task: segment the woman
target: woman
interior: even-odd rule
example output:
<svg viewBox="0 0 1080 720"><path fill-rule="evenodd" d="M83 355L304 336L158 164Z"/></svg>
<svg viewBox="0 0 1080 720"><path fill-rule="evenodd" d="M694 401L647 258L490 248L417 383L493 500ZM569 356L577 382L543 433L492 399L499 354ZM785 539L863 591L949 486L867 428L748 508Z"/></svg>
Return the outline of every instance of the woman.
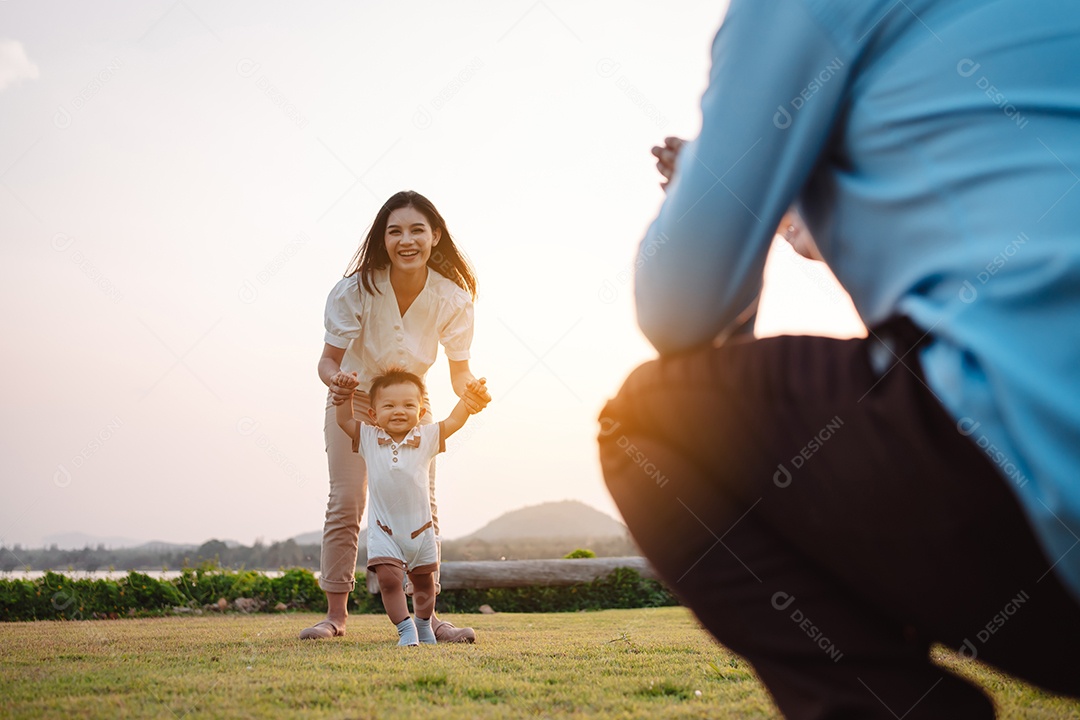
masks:
<svg viewBox="0 0 1080 720"><path fill-rule="evenodd" d="M324 429L329 464L330 490L322 545L320 585L327 595L328 617L299 634L304 639L328 638L345 635L348 596L355 586L359 526L366 499L367 474L364 459L352 451L350 438L338 427L334 409L352 393L331 381L339 371L357 374L360 388L368 388L372 379L387 367L400 367L422 378L435 361L439 343L448 358L453 389L472 411L481 410L491 399L485 388L471 393L467 387L476 380L469 367L469 350L473 334L473 301L476 291L476 274L456 245L441 214L427 198L410 190L392 195L380 209L365 240L351 262L346 276L331 290L326 304L324 349L318 365L319 376L329 388ZM471 628L458 628L433 616L431 625L439 642L474 642L475 634ZM353 408L358 417L366 417L369 404L367 392L356 391ZM434 462L430 469L433 525L438 538L438 518L434 498ZM431 422L431 407L424 397L426 422Z"/></svg>

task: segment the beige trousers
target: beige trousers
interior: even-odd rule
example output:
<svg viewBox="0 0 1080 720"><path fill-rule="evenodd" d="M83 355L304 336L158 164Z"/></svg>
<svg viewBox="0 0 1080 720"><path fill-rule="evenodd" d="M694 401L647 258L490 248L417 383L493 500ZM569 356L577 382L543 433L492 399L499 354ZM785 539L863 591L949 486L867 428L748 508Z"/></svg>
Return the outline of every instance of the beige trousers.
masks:
<svg viewBox="0 0 1080 720"><path fill-rule="evenodd" d="M351 592L355 586L355 581L360 523L366 504L367 478L366 464L359 454L353 452L350 438L337 424L336 409L328 392L325 415L324 434L328 459L330 487L322 540L320 586L326 592ZM432 460L429 471L429 494L431 501L431 512L438 550L441 558L441 545L434 487L436 462ZM369 422L368 405L354 397L353 406L354 417ZM433 421L428 399L424 397L424 406L427 410L421 420L423 425ZM438 587L438 571L435 578Z"/></svg>

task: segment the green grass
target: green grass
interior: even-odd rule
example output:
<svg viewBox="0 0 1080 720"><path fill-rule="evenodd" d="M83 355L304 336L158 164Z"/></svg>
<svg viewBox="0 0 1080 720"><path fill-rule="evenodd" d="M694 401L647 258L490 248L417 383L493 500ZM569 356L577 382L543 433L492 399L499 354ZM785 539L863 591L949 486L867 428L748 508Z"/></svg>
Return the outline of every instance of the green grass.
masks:
<svg viewBox="0 0 1080 720"><path fill-rule="evenodd" d="M581 613L445 616L477 629L478 644L412 648L396 648L394 630L385 616L351 616L347 636L330 641L299 641L297 631L321 617L313 614L199 616L105 621L0 623L0 716L14 718L150 718L219 717L394 718L597 717L606 718L778 718L778 713L748 665L712 641L685 609L678 607ZM936 651L937 660L978 682L994 696L1001 718L1080 718L1080 704L1050 696L948 652Z"/></svg>

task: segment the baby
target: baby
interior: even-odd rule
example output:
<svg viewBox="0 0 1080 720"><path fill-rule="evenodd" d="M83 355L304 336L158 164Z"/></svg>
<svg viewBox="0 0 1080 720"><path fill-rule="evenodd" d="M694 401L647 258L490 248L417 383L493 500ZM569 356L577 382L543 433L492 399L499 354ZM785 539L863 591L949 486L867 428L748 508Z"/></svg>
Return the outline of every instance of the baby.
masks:
<svg viewBox="0 0 1080 720"><path fill-rule="evenodd" d="M440 423L419 425L426 410L422 405L424 385L418 376L400 369L390 369L374 379L370 388L370 423L354 419L352 398L337 406L337 423L353 440L353 450L364 457L368 473L368 568L377 574L383 604L389 618L397 627L400 646L437 643L430 624L436 596L433 572L438 568L438 553L432 520L428 468L433 458L445 448L445 440L463 426L470 413L463 401L459 401L449 416ZM353 391L358 384L357 375L340 372L333 377L333 383ZM405 572L413 585L414 620L409 614L403 583ZM470 384L468 389L477 392L486 381L481 379Z"/></svg>

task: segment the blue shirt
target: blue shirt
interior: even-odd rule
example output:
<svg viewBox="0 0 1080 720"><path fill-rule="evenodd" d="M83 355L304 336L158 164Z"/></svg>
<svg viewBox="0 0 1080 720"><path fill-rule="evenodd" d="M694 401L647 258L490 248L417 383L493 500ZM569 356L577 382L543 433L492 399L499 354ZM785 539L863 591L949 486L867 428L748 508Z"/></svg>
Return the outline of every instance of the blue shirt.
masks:
<svg viewBox="0 0 1080 720"><path fill-rule="evenodd" d="M1080 11L1073 0L775 0L734 0L713 44L710 82L702 101L702 132L681 154L674 182L639 251L636 291L638 319L643 332L662 354L706 344L723 332L759 293L766 254L783 211L796 200L823 255L869 327L899 313L906 315L935 338L920 354L927 383L966 435L983 449L1017 495L1055 571L1080 599L1080 594L1080 398L1080 72Z"/></svg>

